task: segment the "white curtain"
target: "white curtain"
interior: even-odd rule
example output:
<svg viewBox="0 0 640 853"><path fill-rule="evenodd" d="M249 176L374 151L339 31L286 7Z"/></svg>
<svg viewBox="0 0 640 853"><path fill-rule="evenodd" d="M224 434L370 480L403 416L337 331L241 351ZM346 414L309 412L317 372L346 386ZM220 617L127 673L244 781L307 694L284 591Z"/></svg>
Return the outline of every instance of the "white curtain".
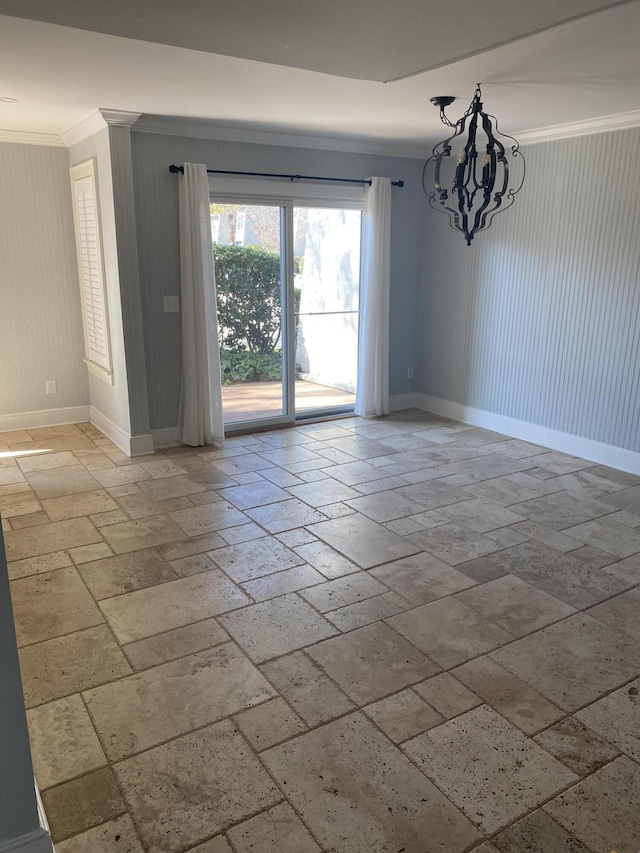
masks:
<svg viewBox="0 0 640 853"><path fill-rule="evenodd" d="M224 442L224 434L215 281L213 264L208 176L206 165L184 163L184 174L179 177L182 336L182 386L178 421L177 440L185 444L195 446Z"/></svg>
<svg viewBox="0 0 640 853"><path fill-rule="evenodd" d="M372 177L370 186L365 186L365 205L364 210L359 342L357 391L355 409L356 414L366 417L380 416L389 412L389 334L391 183L388 178Z"/></svg>

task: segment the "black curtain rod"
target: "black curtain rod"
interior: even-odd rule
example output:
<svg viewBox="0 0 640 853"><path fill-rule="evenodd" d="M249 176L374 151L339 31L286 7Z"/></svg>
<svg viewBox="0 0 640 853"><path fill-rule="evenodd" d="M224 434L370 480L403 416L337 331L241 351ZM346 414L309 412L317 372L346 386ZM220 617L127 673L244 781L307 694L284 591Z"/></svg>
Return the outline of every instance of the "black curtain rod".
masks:
<svg viewBox="0 0 640 853"><path fill-rule="evenodd" d="M270 177L288 179L292 181L301 180L310 180L330 182L336 182L362 184L371 185L371 180L338 178L293 174L283 174L239 171L208 169L207 172L213 174L219 174L238 175L260 177ZM173 164L169 168L170 173L176 174L184 172L184 167ZM391 186L404 187L404 180L391 181Z"/></svg>

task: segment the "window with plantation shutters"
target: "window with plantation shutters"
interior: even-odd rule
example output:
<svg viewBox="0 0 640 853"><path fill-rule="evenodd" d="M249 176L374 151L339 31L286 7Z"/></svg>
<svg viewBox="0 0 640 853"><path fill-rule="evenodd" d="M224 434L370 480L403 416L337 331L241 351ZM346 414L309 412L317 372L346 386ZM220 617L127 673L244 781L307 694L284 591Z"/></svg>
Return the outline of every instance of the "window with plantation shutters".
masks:
<svg viewBox="0 0 640 853"><path fill-rule="evenodd" d="M85 360L90 370L108 382L112 381L107 307L102 252L97 186L94 161L90 160L70 169L81 296L82 300L85 349Z"/></svg>

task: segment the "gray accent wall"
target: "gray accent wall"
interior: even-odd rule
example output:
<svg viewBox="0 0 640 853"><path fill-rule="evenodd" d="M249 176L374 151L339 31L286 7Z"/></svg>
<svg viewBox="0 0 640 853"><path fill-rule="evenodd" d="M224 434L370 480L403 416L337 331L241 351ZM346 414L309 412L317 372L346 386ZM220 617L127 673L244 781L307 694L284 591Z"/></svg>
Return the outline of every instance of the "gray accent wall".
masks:
<svg viewBox="0 0 640 853"><path fill-rule="evenodd" d="M177 177L167 172L170 163L201 162L213 168L269 172L281 172L364 178L374 175L406 180L405 188L393 190L391 275L392 285L390 327L390 394L401 394L416 390L415 382L407 379L407 367L415 367L423 246L425 198L420 187L421 161L411 159L189 138L136 131L134 126L132 134L133 165L142 306L151 429L174 427L176 423L180 392L181 346L180 314L163 314L163 296L180 294L180 279Z"/></svg>
<svg viewBox="0 0 640 853"><path fill-rule="evenodd" d="M0 142L0 416L44 410L88 405L89 399L87 370L83 360L84 348L67 151L62 148ZM49 378L57 381L57 394L45 394L45 382Z"/></svg>
<svg viewBox="0 0 640 853"><path fill-rule="evenodd" d="M512 209L498 216L488 232L479 234L468 249L461 234L450 229L446 215L429 211L426 226L425 273L420 340L420 389L423 393L634 451L640 451L640 128L525 146L527 180Z"/></svg>

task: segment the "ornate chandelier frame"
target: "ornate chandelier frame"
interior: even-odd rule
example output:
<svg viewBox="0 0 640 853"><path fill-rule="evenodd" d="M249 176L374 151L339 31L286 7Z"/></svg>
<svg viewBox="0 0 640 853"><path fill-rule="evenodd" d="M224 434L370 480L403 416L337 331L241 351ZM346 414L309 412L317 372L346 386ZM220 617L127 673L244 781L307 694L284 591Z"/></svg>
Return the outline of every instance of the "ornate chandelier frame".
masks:
<svg viewBox="0 0 640 853"><path fill-rule="evenodd" d="M516 139L499 131L497 119L484 111L481 99L481 89L479 83L469 107L462 117L453 124L445 114L445 110L456 98L449 96L432 97L430 101L439 107L442 122L456 131L434 147L432 155L424 164L422 183L432 208L448 213L451 228L462 232L469 247L477 232L489 228L495 215L509 208L523 185L525 177L525 161ZM451 156L452 144L464 134L467 129L467 142L459 153L450 195L445 182L443 166L446 158ZM522 159L522 178L517 188L509 187L510 173L508 156ZM427 168L431 163L435 164L434 184L435 191L428 188L426 184ZM478 137L479 130L486 136L486 145L481 145L485 150L480 170L479 162ZM513 144L503 144L499 137L510 140Z"/></svg>

